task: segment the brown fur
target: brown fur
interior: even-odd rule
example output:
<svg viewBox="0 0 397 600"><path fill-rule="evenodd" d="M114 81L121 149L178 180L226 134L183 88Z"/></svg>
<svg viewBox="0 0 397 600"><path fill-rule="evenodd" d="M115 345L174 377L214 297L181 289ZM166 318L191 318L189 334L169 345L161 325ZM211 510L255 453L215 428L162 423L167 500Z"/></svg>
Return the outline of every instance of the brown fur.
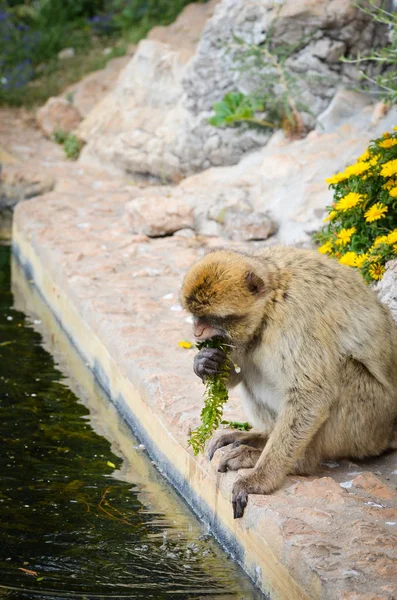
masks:
<svg viewBox="0 0 397 600"><path fill-rule="evenodd" d="M229 386L240 384L244 406L252 423L262 433L253 438L251 434L229 433L218 436L211 442L210 455L219 447L235 442L234 446L223 458L219 470L255 467L250 473L236 481L233 491L235 517L242 516L249 493L270 493L281 485L287 473L311 473L321 461L349 456L359 458L379 454L396 444L397 402L397 330L386 307L382 305L357 272L315 252L292 248L270 247L254 255L225 250L212 252L196 263L186 275L182 292L182 303L198 319L216 319L216 333L222 332L234 348L232 359L241 367L241 374L232 373Z"/></svg>

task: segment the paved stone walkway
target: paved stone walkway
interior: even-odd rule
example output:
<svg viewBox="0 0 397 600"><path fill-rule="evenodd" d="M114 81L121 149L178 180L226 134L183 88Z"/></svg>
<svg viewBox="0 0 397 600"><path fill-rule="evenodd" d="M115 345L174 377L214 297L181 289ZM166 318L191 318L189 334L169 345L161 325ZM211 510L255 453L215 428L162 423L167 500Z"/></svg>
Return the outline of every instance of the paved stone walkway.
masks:
<svg viewBox="0 0 397 600"><path fill-rule="evenodd" d="M94 353L97 342L104 347L126 381L132 383L143 404L131 400L133 410L141 410L142 422L156 421L157 438L152 440L155 455L171 479L178 480L170 470L171 448L178 469L180 490L231 546L236 542L235 550L241 562L262 589L270 591L271 597L284 599L307 598L353 600L391 600L397 596L397 474L396 453L361 463L344 462L326 465L313 478L290 477L280 491L270 496L250 496L244 519L233 521L229 493L237 474L217 474L216 463L210 465L205 457L194 458L187 446L188 430L199 422L203 387L192 371L193 351L180 348L177 341L192 338L188 315L182 311L178 301L179 288L184 273L191 263L219 241L214 238L185 238L176 236L154 239L131 235L123 207L136 193L136 186L127 180L119 181L82 170L78 165L64 162L59 156L55 191L20 204L15 212L16 240L23 255L29 251L36 261L33 270L48 301L69 306L79 320L87 325L93 337L84 337L86 355ZM233 397L224 414L227 419L242 419L238 400ZM187 483L192 485L196 501L191 496ZM7 151L19 153L15 144Z"/></svg>

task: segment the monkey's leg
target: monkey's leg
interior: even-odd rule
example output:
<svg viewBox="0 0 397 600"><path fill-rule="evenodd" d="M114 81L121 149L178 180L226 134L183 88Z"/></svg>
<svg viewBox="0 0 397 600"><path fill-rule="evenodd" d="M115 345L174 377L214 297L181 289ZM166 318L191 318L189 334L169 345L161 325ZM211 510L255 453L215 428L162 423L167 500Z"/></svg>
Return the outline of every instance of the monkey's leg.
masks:
<svg viewBox="0 0 397 600"><path fill-rule="evenodd" d="M239 518L243 515L248 498L248 494L269 494L278 488L288 473L309 444L315 434L328 417L328 403L323 396L318 396L315 389L309 391L293 389L289 394L283 410L278 419L266 445L253 471L237 480L233 487L232 498L234 518Z"/></svg>
<svg viewBox="0 0 397 600"><path fill-rule="evenodd" d="M218 469L219 472L225 472L229 470L238 470L244 468L251 468L255 466L263 450L247 445L240 444L236 447L233 445L232 449L226 452L219 464Z"/></svg>
<svg viewBox="0 0 397 600"><path fill-rule="evenodd" d="M208 456L211 461L217 449L219 449L232 443L234 448L241 445L251 446L260 450L263 450L269 437L269 433L261 432L243 432L236 430L229 430L219 435L215 435L211 440L208 447Z"/></svg>

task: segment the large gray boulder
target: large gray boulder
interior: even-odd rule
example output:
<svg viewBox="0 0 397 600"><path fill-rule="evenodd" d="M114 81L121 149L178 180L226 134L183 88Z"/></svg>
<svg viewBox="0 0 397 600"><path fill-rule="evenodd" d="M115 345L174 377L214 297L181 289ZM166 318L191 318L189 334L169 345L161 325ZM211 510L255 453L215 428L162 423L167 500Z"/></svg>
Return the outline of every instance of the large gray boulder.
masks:
<svg viewBox="0 0 397 600"><path fill-rule="evenodd" d="M238 72L231 48L235 34L247 43L263 44L272 29L276 45L299 43L295 53L287 60L288 69L296 76L300 101L306 107L302 117L308 128L314 125L314 117L325 109L338 86L349 86L356 77L356 66L339 62L340 55L364 54L380 43L381 26L376 24L350 0L286 0L282 3L267 0L213 0L207 4L195 5L196 38L209 14L214 13L205 26L194 55L185 48L180 48L169 39L167 44L153 39L141 41L135 55L122 73L113 91L94 108L79 128L79 135L87 142L80 159L85 164L95 164L114 172L151 174L161 179L175 180L210 167L237 163L243 154L265 145L270 137L267 130L244 128L217 129L208 124L214 102L221 100L226 92L233 90L248 92L264 84L259 71ZM282 94L279 85L267 91L276 95ZM180 16L187 28L187 18ZM196 19L201 14L202 22Z"/></svg>

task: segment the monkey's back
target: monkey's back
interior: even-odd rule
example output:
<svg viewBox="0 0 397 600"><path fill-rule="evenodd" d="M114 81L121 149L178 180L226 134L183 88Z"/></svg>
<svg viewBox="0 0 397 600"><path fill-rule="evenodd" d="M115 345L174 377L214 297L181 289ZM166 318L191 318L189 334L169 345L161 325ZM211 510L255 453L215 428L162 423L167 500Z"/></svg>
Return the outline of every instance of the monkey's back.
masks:
<svg viewBox="0 0 397 600"><path fill-rule="evenodd" d="M335 352L341 357L352 357L362 363L373 372L380 381L397 388L397 330L388 308L381 303L372 289L366 285L360 274L351 268L340 264L337 260L322 255L315 251L299 249L291 247L269 247L255 254L256 259L262 262L266 270L270 266L279 273L279 278L284 282L285 292L277 299L280 306L276 309L282 322L282 329L294 332L296 339L301 335L313 336L314 331L324 345L335 345Z"/></svg>

